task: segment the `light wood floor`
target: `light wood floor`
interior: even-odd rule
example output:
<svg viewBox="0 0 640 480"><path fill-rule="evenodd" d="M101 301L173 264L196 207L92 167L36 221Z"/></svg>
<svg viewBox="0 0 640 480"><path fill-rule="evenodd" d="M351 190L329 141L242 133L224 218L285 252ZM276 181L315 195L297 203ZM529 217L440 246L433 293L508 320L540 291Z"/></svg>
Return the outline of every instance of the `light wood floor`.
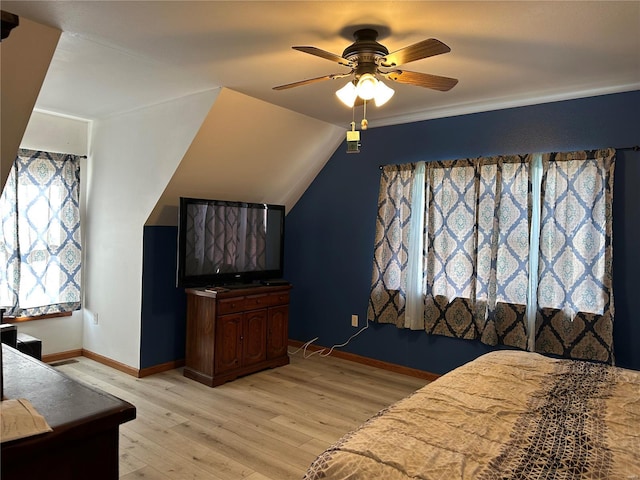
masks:
<svg viewBox="0 0 640 480"><path fill-rule="evenodd" d="M380 410L424 385L427 381L332 357L313 356L306 358L299 352L291 356L291 365L254 374L214 388L210 388L182 376L182 370L178 369L138 379L83 357L56 368L74 378L97 387L132 403L137 407L137 419L120 426L120 478L126 480L142 478L149 480L161 479L270 480L300 479L316 456L346 433Z"/></svg>

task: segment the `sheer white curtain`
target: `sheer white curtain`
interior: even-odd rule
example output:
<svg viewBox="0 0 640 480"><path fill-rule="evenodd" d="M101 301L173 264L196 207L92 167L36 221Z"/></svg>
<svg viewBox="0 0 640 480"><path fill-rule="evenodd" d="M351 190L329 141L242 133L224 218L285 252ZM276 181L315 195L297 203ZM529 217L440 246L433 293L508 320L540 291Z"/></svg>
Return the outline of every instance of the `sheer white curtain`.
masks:
<svg viewBox="0 0 640 480"><path fill-rule="evenodd" d="M538 153L532 155L531 164L532 206L531 213L530 250L535 253L529 257L529 277L527 297L527 330L529 333L527 343L527 350L531 351L535 351L535 328L537 305L538 278L537 274L539 267L538 254L540 247L540 220L541 202L540 197L541 191L542 169L542 154Z"/></svg>
<svg viewBox="0 0 640 480"><path fill-rule="evenodd" d="M419 162L415 167L411 196L411 213L409 233L406 300L405 327L415 330L424 329L424 311L425 307L424 298L424 240L425 218L425 162Z"/></svg>

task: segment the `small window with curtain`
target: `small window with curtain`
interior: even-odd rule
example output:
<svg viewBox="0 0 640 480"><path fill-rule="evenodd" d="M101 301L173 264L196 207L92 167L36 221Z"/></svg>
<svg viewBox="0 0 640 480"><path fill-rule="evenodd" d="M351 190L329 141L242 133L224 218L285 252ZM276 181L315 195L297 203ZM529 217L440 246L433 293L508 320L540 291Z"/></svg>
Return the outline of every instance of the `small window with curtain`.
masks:
<svg viewBox="0 0 640 480"><path fill-rule="evenodd" d="M81 307L81 248L79 199L80 183L80 156L20 149L0 198L0 216L2 223L0 242L0 261L4 268L0 269L0 307L6 309L5 316L22 317L32 317L70 312Z"/></svg>

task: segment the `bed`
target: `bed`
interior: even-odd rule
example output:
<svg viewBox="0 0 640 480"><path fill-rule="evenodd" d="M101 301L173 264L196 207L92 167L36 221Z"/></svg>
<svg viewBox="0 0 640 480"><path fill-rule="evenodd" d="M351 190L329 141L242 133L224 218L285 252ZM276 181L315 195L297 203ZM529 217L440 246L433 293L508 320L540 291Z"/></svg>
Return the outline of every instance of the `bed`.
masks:
<svg viewBox="0 0 640 480"><path fill-rule="evenodd" d="M304 479L356 480L457 479L609 479L640 480L640 372L582 361L553 359L534 353L515 351L500 351L487 354L445 375L400 401L383 410L319 455L306 472Z"/></svg>

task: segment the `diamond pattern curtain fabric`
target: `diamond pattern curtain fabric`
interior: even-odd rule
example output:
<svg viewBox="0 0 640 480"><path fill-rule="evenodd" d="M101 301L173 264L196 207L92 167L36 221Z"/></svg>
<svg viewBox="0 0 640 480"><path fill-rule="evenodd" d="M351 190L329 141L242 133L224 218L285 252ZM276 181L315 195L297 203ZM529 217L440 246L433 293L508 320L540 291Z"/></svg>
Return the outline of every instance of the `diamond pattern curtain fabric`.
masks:
<svg viewBox="0 0 640 480"><path fill-rule="evenodd" d="M614 307L612 291L612 214L615 149L543 155L543 163L541 225L539 282L537 302L538 308L536 319L536 350L574 358L585 358L613 363L613 327Z"/></svg>
<svg viewBox="0 0 640 480"><path fill-rule="evenodd" d="M400 328L405 326L405 315L408 289L407 280L409 269L408 255L412 213L412 198L415 164L387 165L382 170L378 202L374 252L372 286L368 309L368 319L382 323L393 323ZM416 296L423 299L424 269L421 268L422 281L417 284L419 289ZM419 328L424 328L423 307L422 308ZM422 256L415 260L423 265Z"/></svg>
<svg viewBox="0 0 640 480"><path fill-rule="evenodd" d="M0 261L5 267L0 274L0 304L7 309L7 315L22 316L35 316L77 310L81 303L81 246L79 205L80 159L74 155L32 151L20 149L0 199L0 213L2 220L2 235L0 247Z"/></svg>
<svg viewBox="0 0 640 480"><path fill-rule="evenodd" d="M372 285L368 316L370 320L404 326L411 285L416 285L423 300L421 322L409 321L411 328L423 328L429 333L482 341L491 345L501 344L525 349L532 329L527 326L527 301L533 294L529 292L530 268L530 232L537 232L538 215L532 215L532 155L521 155L426 163L424 209L416 205L412 188L416 164L385 166L382 173L376 232ZM611 203L614 150L607 150L609 160L595 160L590 152L545 155L543 165L542 241L554 239L552 253L541 244L539 273L531 278L539 281L536 350L572 357L612 361L612 310L611 291L610 249L611 241ZM600 320L575 321L593 313L569 301L576 314L551 322L547 306L541 299L552 285L556 299L582 298L581 303L601 301ZM407 284L408 252L412 251L409 232L413 223L412 214L424 210L424 255L416 261L422 265L422 282ZM559 195L562 211L572 213L559 216L552 206L558 203L552 191ZM566 163L565 157L583 163L580 167ZM564 237L550 234L559 229L566 233ZM552 274L562 264L566 271ZM570 199L579 198L580 210ZM576 273L569 279L564 278L569 270ZM552 181L560 175L564 182ZM566 312L567 306L563 303L561 310Z"/></svg>
<svg viewBox="0 0 640 480"><path fill-rule="evenodd" d="M477 338L490 345L503 344L523 348L526 343L524 307L526 305L528 261L528 163L526 158L514 156L443 162L430 165L427 240L427 257L425 301L425 327L427 332L465 338Z"/></svg>

